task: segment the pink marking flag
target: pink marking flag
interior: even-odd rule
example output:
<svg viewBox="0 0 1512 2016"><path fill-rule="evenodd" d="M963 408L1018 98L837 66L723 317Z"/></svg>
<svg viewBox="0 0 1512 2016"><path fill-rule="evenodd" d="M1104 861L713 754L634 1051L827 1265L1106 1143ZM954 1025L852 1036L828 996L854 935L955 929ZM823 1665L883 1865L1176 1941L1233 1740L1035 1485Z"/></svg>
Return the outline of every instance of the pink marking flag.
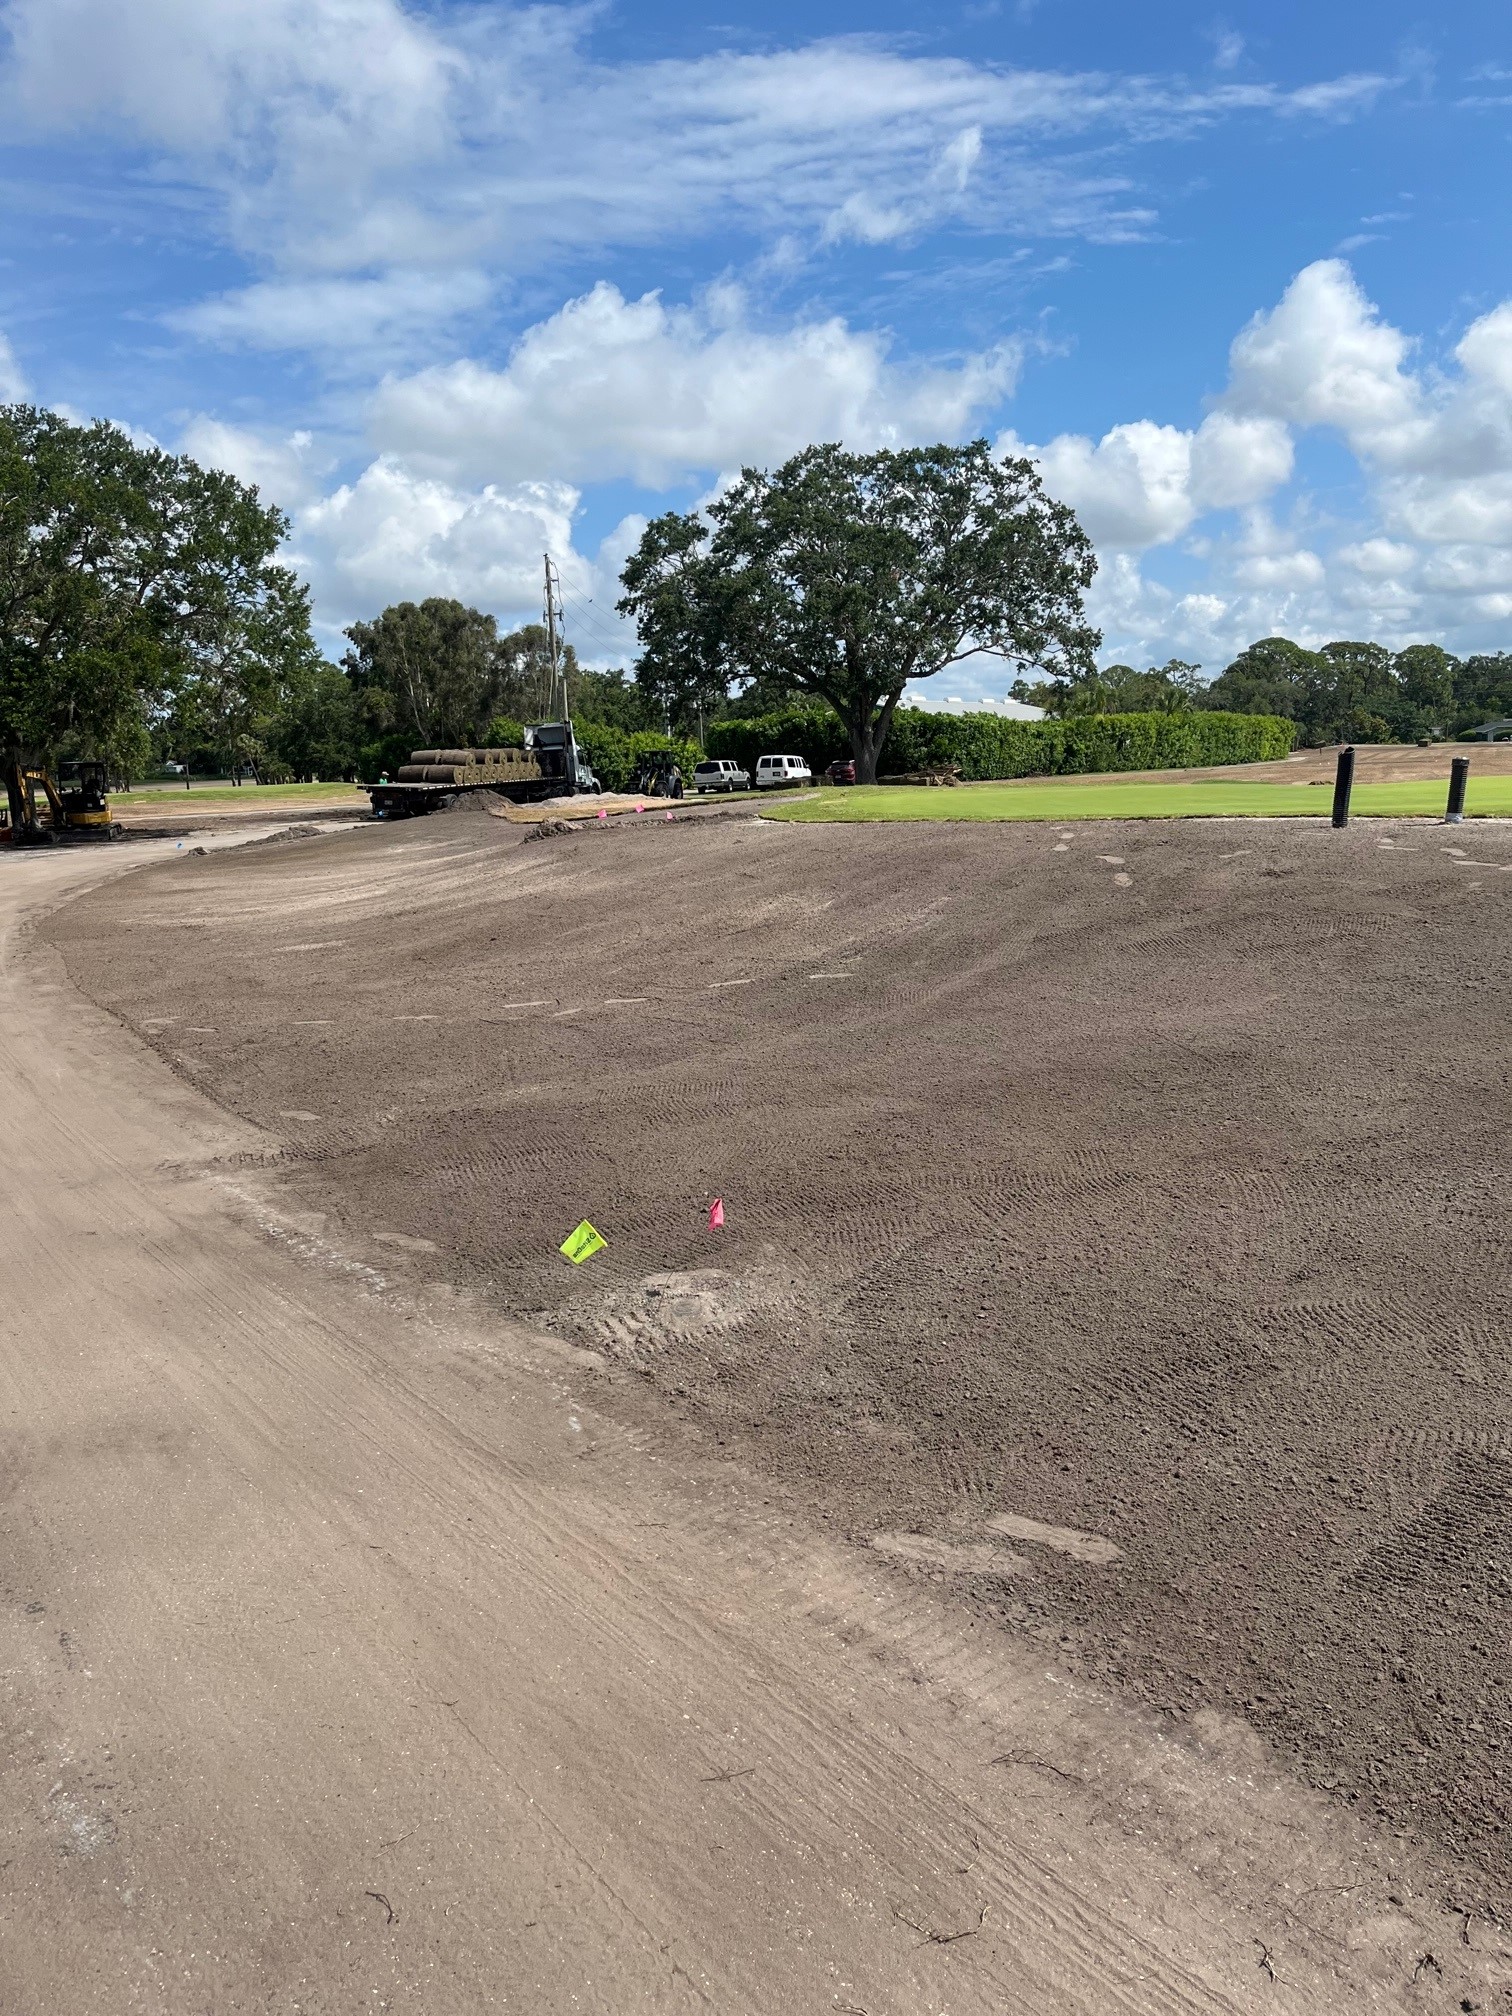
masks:
<svg viewBox="0 0 1512 2016"><path fill-rule="evenodd" d="M723 1227L725 1222L725 1212L722 1198L716 1198L710 1206L708 1218L708 1224L711 1229Z"/></svg>

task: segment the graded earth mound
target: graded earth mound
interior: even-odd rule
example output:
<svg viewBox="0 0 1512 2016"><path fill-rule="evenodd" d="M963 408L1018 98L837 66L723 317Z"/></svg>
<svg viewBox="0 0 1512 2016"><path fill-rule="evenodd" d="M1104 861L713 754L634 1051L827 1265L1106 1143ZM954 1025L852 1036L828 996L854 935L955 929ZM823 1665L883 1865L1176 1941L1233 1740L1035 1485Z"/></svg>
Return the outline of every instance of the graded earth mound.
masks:
<svg viewBox="0 0 1512 2016"><path fill-rule="evenodd" d="M327 1213L328 1237L376 1268L438 1278L628 1364L743 1457L799 1489L860 1538L1048 1638L1066 1659L1174 1711L1217 1710L1253 1725L1318 1784L1481 1864L1484 1899L1512 1895L1505 1826L1512 1773L1512 1284L1508 1162L1512 829L1217 822L1141 826L787 826L742 819L589 830L531 845L502 821L442 819L171 863L77 901L44 924L77 981L200 1086L274 1136L290 1204ZM583 1217L609 1245L577 1270L556 1249Z"/></svg>

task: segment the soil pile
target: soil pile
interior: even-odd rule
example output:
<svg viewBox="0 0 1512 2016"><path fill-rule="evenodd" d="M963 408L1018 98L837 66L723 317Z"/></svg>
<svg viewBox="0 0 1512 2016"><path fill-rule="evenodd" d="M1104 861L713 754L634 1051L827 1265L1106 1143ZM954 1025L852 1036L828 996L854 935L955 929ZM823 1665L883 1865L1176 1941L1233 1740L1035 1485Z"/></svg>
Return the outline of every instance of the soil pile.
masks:
<svg viewBox="0 0 1512 2016"><path fill-rule="evenodd" d="M1168 1708L1237 1714L1289 1751L1313 1780L1481 1861L1491 1896L1508 1897L1512 1730L1507 1651L1512 1605L1512 1186L1507 1167L1512 830L1278 825L788 827L733 820L570 835L536 848L500 821L357 830L307 846L175 862L79 901L45 926L81 984L206 1089L280 1138L292 1197L329 1213L354 1252L442 1275L630 1364L746 1458L801 1486L849 1529L1054 1640L1066 1656ZM610 1245L580 1270L556 1249L585 1216Z"/></svg>

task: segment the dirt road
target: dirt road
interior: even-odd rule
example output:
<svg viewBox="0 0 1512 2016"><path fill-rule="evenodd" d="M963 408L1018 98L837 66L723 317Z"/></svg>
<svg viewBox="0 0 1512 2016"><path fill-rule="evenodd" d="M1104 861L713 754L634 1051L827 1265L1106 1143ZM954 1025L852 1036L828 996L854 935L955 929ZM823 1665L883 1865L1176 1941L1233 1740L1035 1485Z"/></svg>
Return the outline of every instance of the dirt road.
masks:
<svg viewBox="0 0 1512 2016"><path fill-rule="evenodd" d="M1409 1858L1271 1773L1243 1728L1210 1716L1185 1729L1139 1715L1049 1669L1040 1653L807 1528L778 1490L736 1471L624 1374L431 1288L402 1287L282 1208L264 1165L274 1141L209 1102L68 985L56 952L20 927L91 882L144 932L179 901L154 873L121 882L127 851L0 864L0 1278L0 1442L1 2010L8 2016L80 2016L87 2011L529 2011L1204 2012L1475 2007L1511 1974L1479 1924L1469 1945ZM370 831L302 846L301 874L349 879L336 850L373 845L368 884L397 843ZM176 861L177 887L230 864ZM244 855L244 870L266 877L277 851Z"/></svg>

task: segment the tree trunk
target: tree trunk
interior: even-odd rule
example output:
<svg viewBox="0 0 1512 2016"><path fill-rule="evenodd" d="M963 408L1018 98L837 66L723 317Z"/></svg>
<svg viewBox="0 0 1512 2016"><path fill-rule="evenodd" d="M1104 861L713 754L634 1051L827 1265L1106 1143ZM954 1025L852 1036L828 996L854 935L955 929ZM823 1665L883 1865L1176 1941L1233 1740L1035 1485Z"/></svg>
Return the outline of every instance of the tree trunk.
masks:
<svg viewBox="0 0 1512 2016"><path fill-rule="evenodd" d="M873 725L870 720L858 721L854 718L847 724L858 785L875 783L880 750Z"/></svg>
<svg viewBox="0 0 1512 2016"><path fill-rule="evenodd" d="M875 784L882 751L901 693L888 695L879 713L873 715L873 703L869 702L849 715L846 722L855 763L857 784Z"/></svg>
<svg viewBox="0 0 1512 2016"><path fill-rule="evenodd" d="M21 751L13 747L5 753L5 783L12 840L17 842L26 828L28 817L28 801L21 773Z"/></svg>

